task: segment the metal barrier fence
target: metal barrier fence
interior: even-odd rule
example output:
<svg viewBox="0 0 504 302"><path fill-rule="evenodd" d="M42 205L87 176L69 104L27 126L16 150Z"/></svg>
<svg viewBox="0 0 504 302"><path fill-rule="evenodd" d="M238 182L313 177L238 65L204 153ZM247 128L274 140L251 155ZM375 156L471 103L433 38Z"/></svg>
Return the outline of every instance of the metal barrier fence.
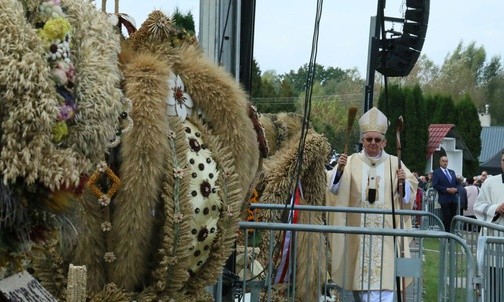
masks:
<svg viewBox="0 0 504 302"><path fill-rule="evenodd" d="M422 210L431 213L437 217L442 220L441 206L438 201L438 194L437 190L433 188L428 188L422 195ZM431 229L438 229L438 224L429 217L428 219L422 222L427 224L422 228ZM457 205L457 213L461 213L460 199L456 199L458 200ZM444 230L441 227L440 230Z"/></svg>
<svg viewBox="0 0 504 302"><path fill-rule="evenodd" d="M437 190L431 188L423 192L422 205L422 210L431 213L440 219L442 219L441 211L440 206L438 202L438 195ZM422 221L426 224L421 228L428 229L436 229L443 230L443 227L439 228L431 218Z"/></svg>
<svg viewBox="0 0 504 302"><path fill-rule="evenodd" d="M490 302L497 302L504 301L504 238L491 236L481 236L478 241L477 261L478 265L478 274L481 278L481 286L480 290L481 294L481 301Z"/></svg>
<svg viewBox="0 0 504 302"><path fill-rule="evenodd" d="M411 254L408 258L384 259L359 258L363 265L355 269L360 270L359 293L367 290L373 274L379 274L379 279L386 279L384 272L390 264L394 267L392 277L406 285L401 298L395 297L395 301L423 301L424 291L422 272L425 268L425 250L423 244L425 238L429 238L438 247L439 259L437 301L473 301L477 298L475 287L473 253L461 237L446 232L421 229L394 229L387 227L376 227L372 228L325 225L321 224L295 224L264 222L241 222L240 227L244 236L238 241L236 261L237 279L233 287L233 301L359 301L359 296L345 282L344 275L330 275L338 270L332 270L331 250L328 244L330 236L341 236L345 244L341 247L343 264L350 255L349 246L355 238L360 238L364 248L360 249L371 255L382 255L384 247L382 242L395 239L408 238ZM296 206L292 210L299 211L300 215L338 213L344 216L359 214L363 220L379 220L392 215L390 211L379 209L348 208L312 206ZM414 210L396 210L396 217L410 219L414 216L420 216L422 220L428 219L434 221L429 227L435 224L442 229L441 219L432 213ZM459 252L466 266L451 275L455 264L445 256L453 249ZM273 212L286 209L283 205L254 204L254 208ZM287 262L283 255L290 255ZM393 245L397 256L397 244ZM396 282L392 292L398 288ZM217 297L216 302L223 301ZM371 270L364 268L372 266Z"/></svg>
<svg viewBox="0 0 504 302"><path fill-rule="evenodd" d="M468 246L474 256L474 265L478 268L475 277L478 288L482 287L477 298L481 301L504 301L504 298L495 300L488 296L484 297L482 293L489 290L488 286L492 287L497 286L504 289L504 278L497 279L493 279L492 275L496 271L488 267L496 267L490 262L485 262L479 261L490 255L496 255L499 257L487 258L490 259L499 260L502 265L504 257L504 253L501 248L500 253L497 253L498 249L497 243L499 239L493 239L489 242L496 245L488 245L488 241L482 240L482 238L497 237L504 237L504 226L499 225L492 223L485 222L472 218L461 216L455 216L451 224L450 231L455 235L460 237ZM452 266L452 270L451 274L455 276L461 267L465 266L464 260L460 258L456 251L452 250L449 253ZM496 283L488 283L491 277ZM489 254L485 255L487 250Z"/></svg>

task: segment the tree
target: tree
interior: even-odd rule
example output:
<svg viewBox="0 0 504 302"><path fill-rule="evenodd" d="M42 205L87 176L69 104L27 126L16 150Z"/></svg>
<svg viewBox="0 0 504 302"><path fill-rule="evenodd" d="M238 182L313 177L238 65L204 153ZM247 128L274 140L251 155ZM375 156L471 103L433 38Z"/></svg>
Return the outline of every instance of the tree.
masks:
<svg viewBox="0 0 504 302"><path fill-rule="evenodd" d="M422 91L419 84L412 87L405 87L395 84L391 84L388 88L387 95L384 90L380 95L378 101L378 106L389 119L391 123L386 135L387 141L386 151L391 154L397 154L397 141L398 117L403 116L403 129L400 134L401 142L402 160L412 171L416 171L421 173L425 170L426 162L426 157L425 157L428 140L428 131L427 122L425 118L425 103Z"/></svg>
<svg viewBox="0 0 504 302"><path fill-rule="evenodd" d="M319 64L315 64L315 72L313 82L314 84L318 84L324 87L333 80L337 82L342 81L347 77L350 70L345 71L339 68L329 67L327 69L323 66ZM295 72L292 70L284 75L283 74L283 79L289 82L294 89L297 95L299 95L304 92L305 92L306 88L307 78L309 70L308 64L306 64L301 67Z"/></svg>
<svg viewBox="0 0 504 302"><path fill-rule="evenodd" d="M481 125L479 119L477 108L471 100L469 95L464 95L455 107L457 116L456 127L461 136L472 155L475 160L469 161L465 161L463 173L465 175L474 175L478 173L479 165L478 158L481 152Z"/></svg>
<svg viewBox="0 0 504 302"><path fill-rule="evenodd" d="M502 101L504 98L504 75L501 71L497 76L488 81L486 85L486 91L485 96L490 109L491 115L491 119L492 125L504 125L504 102Z"/></svg>
<svg viewBox="0 0 504 302"><path fill-rule="evenodd" d="M311 105L311 113L310 117L311 124L316 131L325 135L331 145L332 149L343 152L346 136L348 108L356 105L354 104L345 105L338 96L330 96L325 98L313 100ZM352 145L358 143L359 139L359 130L354 123L349 138L349 152L352 153Z"/></svg>
<svg viewBox="0 0 504 302"><path fill-rule="evenodd" d="M399 84L405 87L412 87L418 84L421 86L423 93L428 93L432 91L432 83L436 81L440 75L440 68L431 60L424 54L422 54L416 63L411 71L408 76L404 77L397 77L391 78L391 83Z"/></svg>
<svg viewBox="0 0 504 302"><path fill-rule="evenodd" d="M483 46L476 47L475 42L471 42L467 47L464 47L463 42L460 42L453 52L446 57L440 71L440 75L433 84L433 92L440 92L451 96L456 100L460 99L463 95L468 94L478 106L482 106L485 102L483 98L481 87L483 80L486 56L486 52Z"/></svg>
<svg viewBox="0 0 504 302"><path fill-rule="evenodd" d="M484 92L486 104L488 104L490 109L491 115L491 119L492 125L504 125L504 102L501 101L504 99L504 74L500 60L500 57L493 57L484 72L483 78L484 84Z"/></svg>
<svg viewBox="0 0 504 302"><path fill-rule="evenodd" d="M457 119L454 102L452 97L448 95L438 93L434 95L426 95L426 106L431 114L427 115L426 119L428 123L427 125L432 124L456 124Z"/></svg>
<svg viewBox="0 0 504 302"><path fill-rule="evenodd" d="M177 26L186 30L190 33L194 35L195 33L195 25L193 16L191 12L189 11L186 15L182 14L178 8L179 7L177 7L174 12L172 18L174 23Z"/></svg>
<svg viewBox="0 0 504 302"><path fill-rule="evenodd" d="M251 96L252 98L261 96L262 94L262 84L261 71L259 66L256 60L254 59L252 60L251 73Z"/></svg>
<svg viewBox="0 0 504 302"><path fill-rule="evenodd" d="M395 132L397 124L396 123L398 117L404 114L404 103L405 95L404 91L401 86L396 84L392 84L385 90L379 95L378 102L378 108L386 115L390 122L389 129L386 134L387 142L386 151L391 154L397 154L396 134Z"/></svg>
<svg viewBox="0 0 504 302"><path fill-rule="evenodd" d="M426 164L426 150L428 145L429 137L427 121L425 117L426 113L425 107L425 103L422 90L418 84L413 87L405 89L405 104L403 117L404 119L404 130L402 136L403 161L407 164L411 171L416 171L421 173L425 170Z"/></svg>
<svg viewBox="0 0 504 302"><path fill-rule="evenodd" d="M269 70L264 72L261 78L261 91L254 100L259 112L268 113L291 112L296 112L296 103L297 97L292 90L290 83L283 80L278 76L274 70Z"/></svg>

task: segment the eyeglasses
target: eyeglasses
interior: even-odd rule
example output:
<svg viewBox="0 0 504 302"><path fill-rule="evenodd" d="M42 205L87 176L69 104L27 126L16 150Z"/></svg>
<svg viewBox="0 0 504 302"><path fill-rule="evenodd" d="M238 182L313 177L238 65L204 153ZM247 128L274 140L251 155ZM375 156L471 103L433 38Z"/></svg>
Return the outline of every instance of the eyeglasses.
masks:
<svg viewBox="0 0 504 302"><path fill-rule="evenodd" d="M373 142L373 139L377 144L382 142L382 138L377 137L379 138L365 137L367 138L363 138L369 143Z"/></svg>

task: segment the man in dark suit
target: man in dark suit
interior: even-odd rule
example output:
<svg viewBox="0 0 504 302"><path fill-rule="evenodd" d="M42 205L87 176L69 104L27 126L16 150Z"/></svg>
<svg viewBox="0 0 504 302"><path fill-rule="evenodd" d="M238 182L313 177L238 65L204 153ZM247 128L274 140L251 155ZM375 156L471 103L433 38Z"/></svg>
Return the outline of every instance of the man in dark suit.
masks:
<svg viewBox="0 0 504 302"><path fill-rule="evenodd" d="M434 170L433 173L432 186L438 191L438 201L441 207L442 221L446 232L449 232L452 218L457 214L458 200L457 179L454 171L447 168L448 164L448 159L446 156L442 156L439 161L440 168Z"/></svg>

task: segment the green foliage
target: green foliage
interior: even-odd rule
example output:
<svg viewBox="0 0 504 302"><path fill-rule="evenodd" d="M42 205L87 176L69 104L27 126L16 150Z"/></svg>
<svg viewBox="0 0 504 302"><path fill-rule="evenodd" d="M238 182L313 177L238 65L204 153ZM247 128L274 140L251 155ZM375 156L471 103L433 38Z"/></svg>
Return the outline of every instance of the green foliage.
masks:
<svg viewBox="0 0 504 302"><path fill-rule="evenodd" d="M404 119L404 129L402 136L402 147L405 151L401 157L411 171L415 171L419 173L419 175L423 174L426 166L426 151L428 144L429 137L428 130L428 125L425 117L426 113L425 108L425 104L422 91L419 85L416 85L412 88L405 88L405 104L403 117Z"/></svg>
<svg viewBox="0 0 504 302"><path fill-rule="evenodd" d="M322 86L326 86L332 80L338 82L344 80L347 75L347 72L339 68L329 67L327 69L323 66L315 63L315 74L313 80L314 84L318 84ZM308 64L305 64L296 71L296 72L292 70L288 73L283 76L284 80L290 83L290 85L294 88L294 92L298 95L306 91L307 75L308 77L309 68Z"/></svg>
<svg viewBox="0 0 504 302"><path fill-rule="evenodd" d="M388 118L390 123L389 128L386 134L387 144L385 149L387 153L392 154L396 154L397 152L396 135L397 121L399 117L404 114L404 107L405 91L398 85L393 84L388 87L387 96L383 90L378 99L378 107Z"/></svg>
<svg viewBox="0 0 504 302"><path fill-rule="evenodd" d="M398 155L397 144L397 133L399 124L398 117L403 116L403 129L400 133L401 151L401 159L410 170L423 174L426 164L426 149L428 141L428 127L425 120L424 101L421 89L419 84L412 88L404 88L396 84L391 84L388 89L388 94L386 98L384 91L379 97L378 102L379 109L389 118L391 123L386 135L387 139L386 153Z"/></svg>
<svg viewBox="0 0 504 302"><path fill-rule="evenodd" d="M177 6L174 12L172 17L173 21L177 26L182 28L193 34L195 33L195 25L193 16L191 12L189 12L185 15L181 13Z"/></svg>
<svg viewBox="0 0 504 302"><path fill-rule="evenodd" d="M485 86L486 88L485 96L486 96L487 103L490 107L491 115L491 119L492 125L504 125L504 102L502 101L504 98L504 73L501 68L496 76L491 78L487 81Z"/></svg>
<svg viewBox="0 0 504 302"><path fill-rule="evenodd" d="M502 69L501 58L497 56L492 57L488 63L486 63L486 52L483 46L477 47L474 41L465 46L461 41L454 51L448 55L438 73L426 87L425 92L432 94L441 93L449 95L455 100L459 100L465 95L469 95L476 107L481 109L490 101L488 97L492 94L493 80L502 74Z"/></svg>
<svg viewBox="0 0 504 302"><path fill-rule="evenodd" d="M481 151L480 131L478 111L483 109L485 104L489 104L493 125L504 125L504 74L500 57L492 57L487 63L485 49L474 42L464 45L461 41L454 50L446 58L441 67L437 66L427 56L422 55L408 77L389 79L389 96L386 102L382 92L378 99L378 106L389 118L392 123L389 129L387 151L392 154L396 154L395 130L397 118L402 114L406 129L401 133L402 159L411 170L421 173L425 167L425 157L428 140L428 125L433 124L454 124L474 157L478 157ZM363 93L364 81L355 68L347 70L315 64L315 71L310 120L315 130L326 135L334 149L341 153L344 144L347 107L352 106L362 107L364 98ZM266 71L262 76L258 65L254 60L253 67L252 98L259 111L266 113L297 111L302 112L304 108L308 68L308 64L279 76L273 71ZM465 162L463 173L469 175L477 168L478 162ZM359 142L358 129L355 125L351 145ZM374 90L379 91L379 81Z"/></svg>
<svg viewBox="0 0 504 302"><path fill-rule="evenodd" d="M431 60L424 54L422 54L411 71L409 75L405 77L399 77L390 79L392 83L398 83L405 87L408 86L413 86L417 84L421 85L423 91L428 92L432 90L431 88L432 84L439 76L440 72L440 68Z"/></svg>
<svg viewBox="0 0 504 302"><path fill-rule="evenodd" d="M298 97L294 93L290 83L281 80L279 76L273 71L267 71L261 76L261 71L256 61L252 60L252 90L251 92L253 104L257 107L258 112L267 113L292 112L296 112L296 101Z"/></svg>
<svg viewBox="0 0 504 302"><path fill-rule="evenodd" d="M481 125L479 121L478 111L477 110L469 95L465 95L456 105L456 111L457 117L456 128L459 134L460 134L473 157L473 161L465 161L463 175L475 175L478 173L479 163L478 158L481 152Z"/></svg>
<svg viewBox="0 0 504 302"><path fill-rule="evenodd" d="M311 114L311 124L316 131L325 135L334 150L338 150L339 152L343 152L346 136L347 122L348 108L344 106L341 106L341 101L334 97L330 97L325 99L312 101ZM348 144L349 153L353 153L353 145L358 142L359 136L358 126L356 125L356 121L354 121Z"/></svg>
<svg viewBox="0 0 504 302"><path fill-rule="evenodd" d="M444 94L436 93L438 94L427 96L426 104L427 104L426 108L429 108L430 115L427 116L428 125L431 124L456 124L457 116L455 110L455 105L453 100L451 96Z"/></svg>
<svg viewBox="0 0 504 302"><path fill-rule="evenodd" d="M262 84L261 71L259 66L256 60L254 59L252 60L251 73L251 94L252 98L256 97L260 97L262 92Z"/></svg>

